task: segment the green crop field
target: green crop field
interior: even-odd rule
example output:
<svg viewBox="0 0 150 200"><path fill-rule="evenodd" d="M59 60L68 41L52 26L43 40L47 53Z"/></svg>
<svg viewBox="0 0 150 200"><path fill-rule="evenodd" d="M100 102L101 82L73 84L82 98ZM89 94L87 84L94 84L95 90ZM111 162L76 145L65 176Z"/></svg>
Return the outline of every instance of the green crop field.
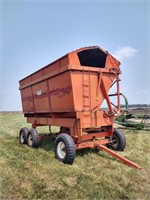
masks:
<svg viewBox="0 0 150 200"><path fill-rule="evenodd" d="M65 165L54 158L54 153L53 149L54 143L48 136L41 143L38 149L29 148L25 145L19 144L18 135L20 129L25 126L30 127L30 124L27 124L25 119L22 114L16 113L1 113L0 116L0 199L48 199L53 200L62 199L66 200L83 199L87 200L100 199L143 199L147 200L150 199L150 133L147 131L125 130L127 140L127 144L124 152L119 152L119 154L133 161L141 166L143 170L138 170L130 167L122 163L108 154L102 151L97 151L93 149L78 151L73 165ZM43 132L48 132L48 128L44 127L42 130L42 127L38 129L39 133ZM55 132L56 127L54 129Z"/></svg>

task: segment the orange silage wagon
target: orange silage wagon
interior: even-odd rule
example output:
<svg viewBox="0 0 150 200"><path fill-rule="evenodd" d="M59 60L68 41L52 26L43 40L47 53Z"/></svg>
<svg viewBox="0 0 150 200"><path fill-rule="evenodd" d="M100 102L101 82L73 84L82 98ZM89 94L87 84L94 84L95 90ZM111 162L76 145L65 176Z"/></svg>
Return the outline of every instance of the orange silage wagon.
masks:
<svg viewBox="0 0 150 200"><path fill-rule="evenodd" d="M121 73L120 67L120 62L107 52L97 46L82 48L67 54L59 59L41 69L25 78L19 81L24 116L27 117L27 122L32 124L32 127L29 131L26 127L21 129L19 135L20 143L33 147L37 147L39 144L40 138L36 129L39 126L51 125L60 126L60 131L57 133L54 146L55 156L58 160L68 164L72 164L75 158L76 150L86 148L97 148L102 149L129 165L140 169L141 167L115 153L114 150L124 150L126 144L126 140L123 132L117 129L114 129L114 121L115 117L121 115L120 104L120 89L119 84L120 80L119 76ZM101 107L104 100L107 102L108 109L104 111ZM113 95L108 93L112 86L116 86L116 91ZM117 102L116 105L111 101L112 96L116 98Z"/></svg>

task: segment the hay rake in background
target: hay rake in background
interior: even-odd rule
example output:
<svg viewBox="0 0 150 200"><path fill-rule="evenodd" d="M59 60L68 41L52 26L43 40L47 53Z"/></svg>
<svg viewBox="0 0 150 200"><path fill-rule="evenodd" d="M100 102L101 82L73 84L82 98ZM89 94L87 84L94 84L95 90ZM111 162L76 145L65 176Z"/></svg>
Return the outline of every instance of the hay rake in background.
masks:
<svg viewBox="0 0 150 200"><path fill-rule="evenodd" d="M122 94L120 94L124 97L125 101L125 110L122 110L122 114L119 116L115 118L115 122L118 124L130 129L142 130L145 129L143 130L148 130L149 132L150 128L150 115L148 114L144 114L142 117L141 122L137 122L136 119L137 118L136 114L132 114L129 109L128 105L128 101L126 97Z"/></svg>

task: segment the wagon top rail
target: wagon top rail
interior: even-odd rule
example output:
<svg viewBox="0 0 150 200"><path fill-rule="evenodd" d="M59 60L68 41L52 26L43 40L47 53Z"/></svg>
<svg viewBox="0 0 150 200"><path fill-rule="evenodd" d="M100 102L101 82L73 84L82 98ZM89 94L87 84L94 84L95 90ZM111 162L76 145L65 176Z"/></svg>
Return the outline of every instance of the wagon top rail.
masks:
<svg viewBox="0 0 150 200"><path fill-rule="evenodd" d="M111 68L116 70L120 67L120 62L110 54L109 53L98 46L89 46L91 47L86 47L78 49L67 54L49 64L24 78L19 81L20 87L20 89L24 88L29 83L31 84L34 80L40 81L41 76L42 77L46 79L47 78L54 76L67 70L83 70L98 71L100 70L104 72L110 72Z"/></svg>

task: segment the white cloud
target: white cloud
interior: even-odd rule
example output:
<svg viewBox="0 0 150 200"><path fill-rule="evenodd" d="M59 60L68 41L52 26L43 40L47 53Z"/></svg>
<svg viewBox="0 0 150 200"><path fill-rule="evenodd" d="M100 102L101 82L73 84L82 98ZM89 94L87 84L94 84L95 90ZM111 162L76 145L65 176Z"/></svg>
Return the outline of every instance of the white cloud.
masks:
<svg viewBox="0 0 150 200"><path fill-rule="evenodd" d="M128 59L135 56L135 55L138 51L138 50L133 48L129 46L125 46L127 47L119 47L118 50L115 51L113 55L113 56L119 60L120 61L124 61L122 60Z"/></svg>

